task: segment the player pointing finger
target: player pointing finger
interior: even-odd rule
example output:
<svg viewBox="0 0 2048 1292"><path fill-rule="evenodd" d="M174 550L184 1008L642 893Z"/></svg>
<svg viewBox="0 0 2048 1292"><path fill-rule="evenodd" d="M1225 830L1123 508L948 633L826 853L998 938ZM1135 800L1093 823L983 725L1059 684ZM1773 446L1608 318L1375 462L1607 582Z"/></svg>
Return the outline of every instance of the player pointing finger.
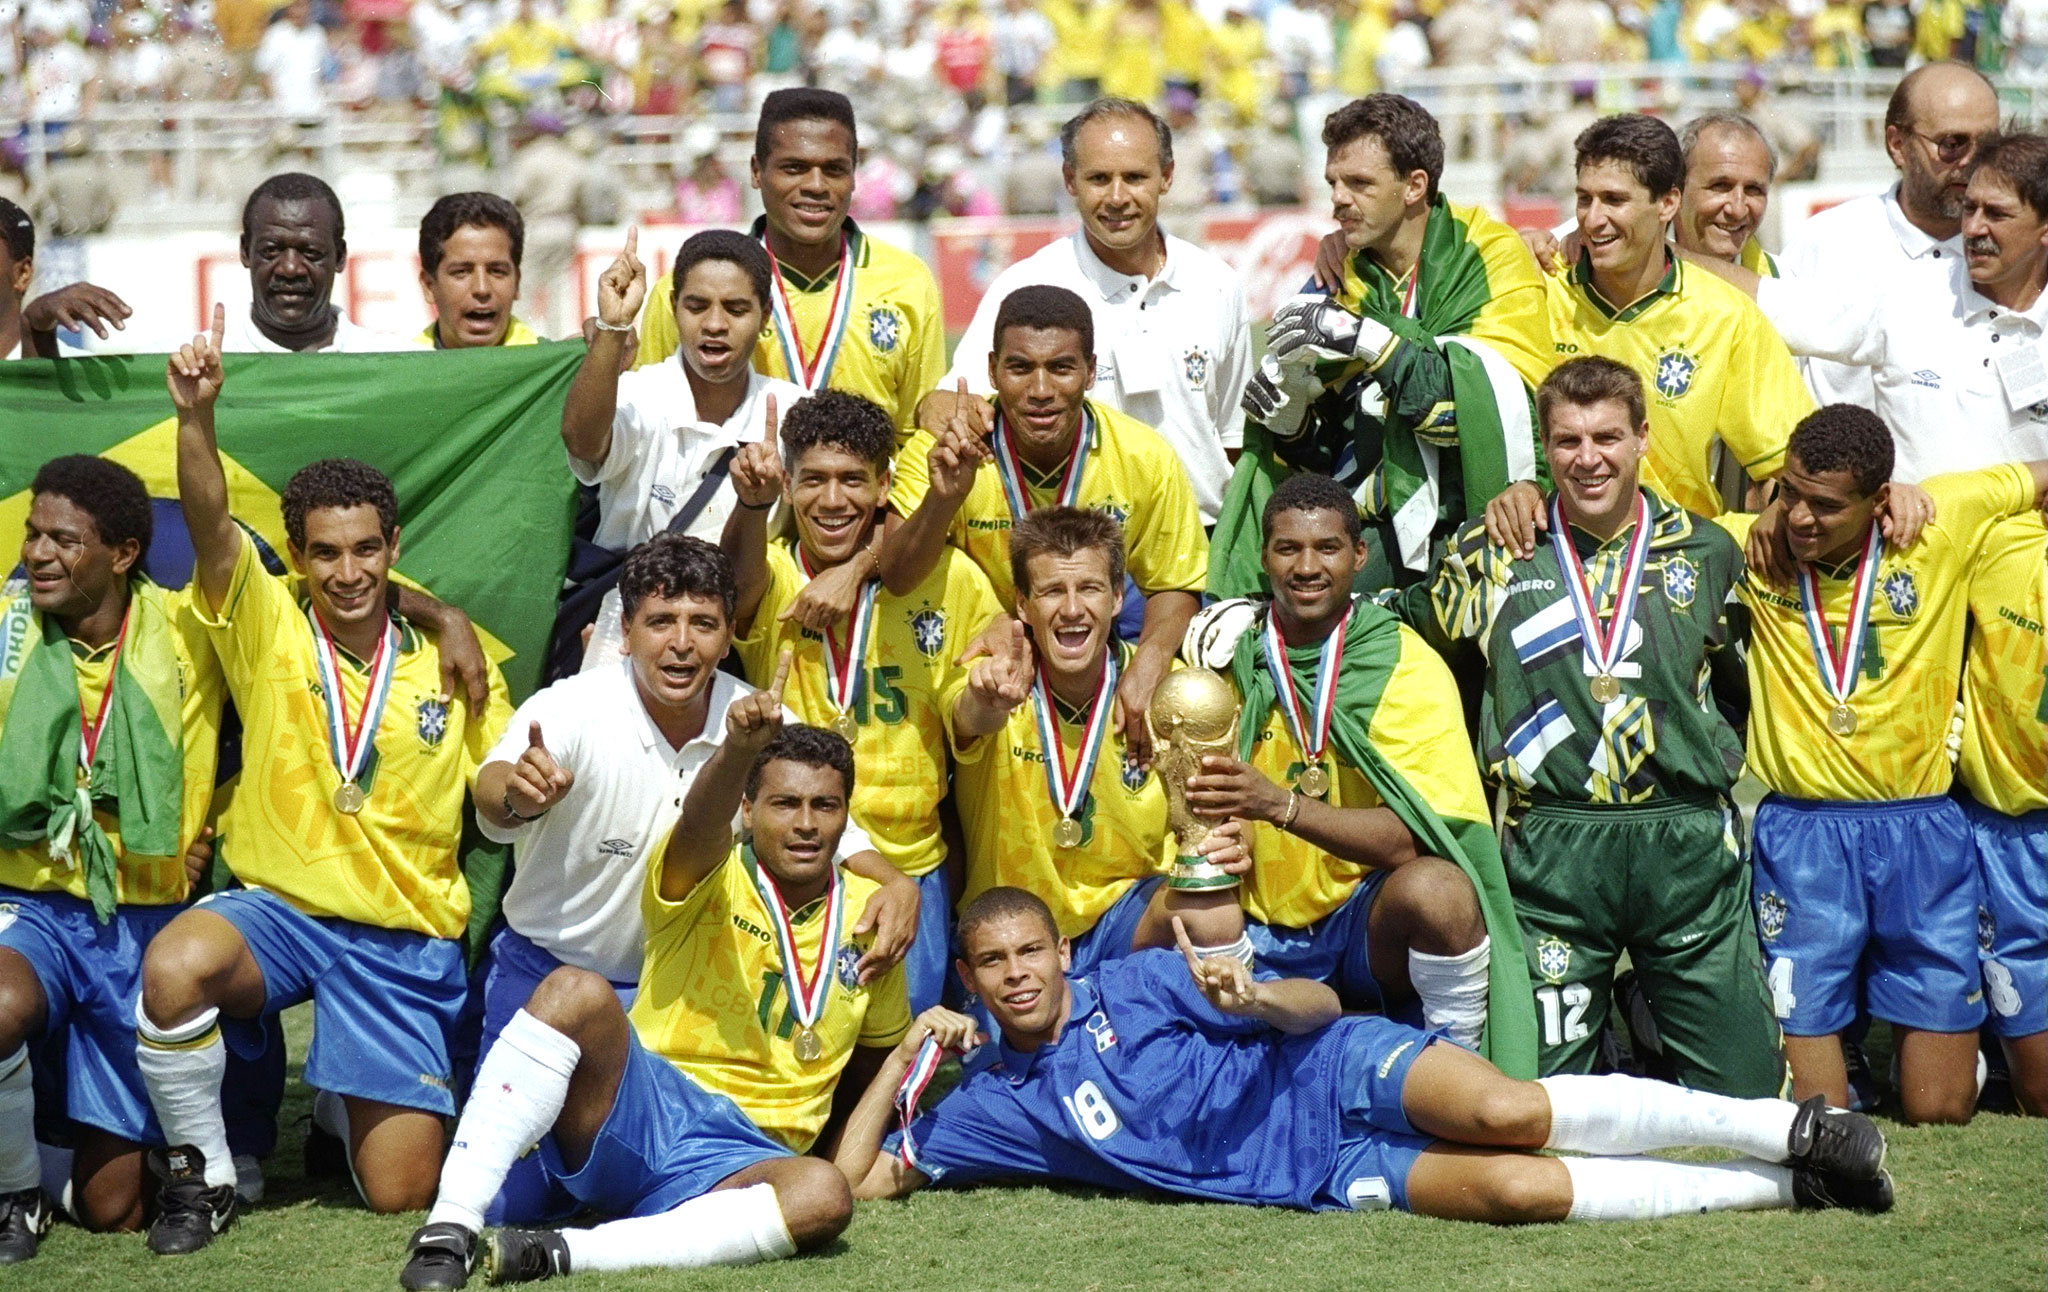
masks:
<svg viewBox="0 0 2048 1292"><path fill-rule="evenodd" d="M574 783L574 773L557 762L546 747L540 722L530 723L528 745L512 768L503 796L507 812L519 818L528 819L544 814L565 796Z"/></svg>
<svg viewBox="0 0 2048 1292"><path fill-rule="evenodd" d="M775 395L765 396L764 435L760 440L742 445L733 458L730 473L736 498L742 507L758 511L772 506L781 496L786 479L778 437L779 420Z"/></svg>

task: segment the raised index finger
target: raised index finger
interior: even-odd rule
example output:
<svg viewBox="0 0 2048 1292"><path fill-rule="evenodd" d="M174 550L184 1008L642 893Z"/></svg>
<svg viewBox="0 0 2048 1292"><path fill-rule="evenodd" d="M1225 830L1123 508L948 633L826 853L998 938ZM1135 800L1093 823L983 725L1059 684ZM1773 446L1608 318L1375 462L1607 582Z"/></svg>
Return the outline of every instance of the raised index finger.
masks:
<svg viewBox="0 0 2048 1292"><path fill-rule="evenodd" d="M624 248L624 255L630 258L635 257L637 250L637 225L629 226Z"/></svg>
<svg viewBox="0 0 2048 1292"><path fill-rule="evenodd" d="M790 670L793 653L791 648L785 646L780 655L776 671L767 690L777 701L781 700L785 683Z"/></svg>
<svg viewBox="0 0 2048 1292"><path fill-rule="evenodd" d="M1174 915L1171 921L1177 943L1191 972L1199 978L1201 976L1200 961L1180 915Z"/></svg>
<svg viewBox="0 0 2048 1292"><path fill-rule="evenodd" d="M764 410L764 426L763 443L772 447L777 445L779 420L777 398L772 392L765 395Z"/></svg>
<svg viewBox="0 0 2048 1292"><path fill-rule="evenodd" d="M225 326L225 312L224 303L216 301L210 331L210 342L214 353L219 354L223 343Z"/></svg>

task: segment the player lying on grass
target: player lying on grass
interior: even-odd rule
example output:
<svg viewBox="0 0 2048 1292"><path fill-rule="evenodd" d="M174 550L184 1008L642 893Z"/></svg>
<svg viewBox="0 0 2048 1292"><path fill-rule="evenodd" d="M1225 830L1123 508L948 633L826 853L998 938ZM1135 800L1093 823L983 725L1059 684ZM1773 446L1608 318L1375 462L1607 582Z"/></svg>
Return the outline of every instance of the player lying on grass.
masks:
<svg viewBox="0 0 2048 1292"><path fill-rule="evenodd" d="M1139 952L1082 979L1065 977L1069 951L1042 902L1019 890L990 889L960 913L958 972L996 1018L1002 1035L969 1055L965 1078L934 1108L887 1139L894 1082L907 1106L940 1049L975 1046L972 1021L942 1008L923 1013L853 1112L837 1162L857 1179L857 1198L900 1197L934 1181L957 1185L998 1178L1047 1177L1117 1190L1152 1188L1203 1199L1314 1209L1401 1209L1447 1218L1503 1223L1650 1218L1723 1209L1848 1207L1878 1213L1893 1205L1882 1134L1862 1115L1772 1099L1740 1100L1620 1075L1511 1080L1468 1050L1379 1016L1343 1015L1331 988L1306 979L1255 980L1238 961L1161 949ZM1706 1163L1634 1156L1681 1145L1731 1148L1748 1160ZM1580 1156L1538 1156L1546 1148Z"/></svg>

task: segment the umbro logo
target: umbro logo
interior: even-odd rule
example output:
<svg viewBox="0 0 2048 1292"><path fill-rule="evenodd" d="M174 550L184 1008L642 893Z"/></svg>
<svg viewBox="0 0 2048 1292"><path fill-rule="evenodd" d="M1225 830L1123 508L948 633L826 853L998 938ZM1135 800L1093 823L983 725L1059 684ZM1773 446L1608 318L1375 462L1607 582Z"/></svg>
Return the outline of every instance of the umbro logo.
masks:
<svg viewBox="0 0 2048 1292"><path fill-rule="evenodd" d="M1921 369L1912 373L1910 379L1913 385L1929 389L1939 389L1942 383L1940 374L1930 369Z"/></svg>
<svg viewBox="0 0 2048 1292"><path fill-rule="evenodd" d="M631 841L619 838L609 838L600 842L597 849L601 855L614 858L630 858L635 850Z"/></svg>

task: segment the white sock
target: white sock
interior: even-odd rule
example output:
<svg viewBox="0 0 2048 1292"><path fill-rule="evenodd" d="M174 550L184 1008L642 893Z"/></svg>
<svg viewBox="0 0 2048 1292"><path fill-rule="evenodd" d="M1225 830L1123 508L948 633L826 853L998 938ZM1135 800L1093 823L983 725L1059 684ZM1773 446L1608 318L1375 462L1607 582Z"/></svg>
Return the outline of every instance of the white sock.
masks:
<svg viewBox="0 0 2048 1292"><path fill-rule="evenodd" d="M1432 1029L1443 1029L1454 1042L1476 1051L1481 1042L1487 1018L1490 959L1490 937L1483 938L1475 948L1457 955L1443 956L1410 949L1408 953L1409 978L1420 1000L1426 1024Z"/></svg>
<svg viewBox="0 0 2048 1292"><path fill-rule="evenodd" d="M561 1231L569 1252L570 1272L619 1271L643 1268L684 1268L744 1264L791 1256L797 1250L785 1224L773 1186L763 1183L741 1189L716 1191L690 1200L662 1214L605 1223L592 1228Z"/></svg>
<svg viewBox="0 0 2048 1292"><path fill-rule="evenodd" d="M483 1228L483 1213L498 1191L511 1164L549 1132L564 1106L571 1077L581 1057L575 1042L522 1009L514 1015L486 1055L476 1075L470 1099L463 1109L441 1174L437 1196L426 1223L452 1222L476 1233Z"/></svg>
<svg viewBox="0 0 2048 1292"><path fill-rule="evenodd" d="M73 1195L74 1150L37 1141L36 1147L40 1160L40 1174L42 1187L45 1193L66 1216L76 1220Z"/></svg>
<svg viewBox="0 0 2048 1292"><path fill-rule="evenodd" d="M1790 1208L1794 1203L1791 1168L1754 1162L1712 1163L1682 1162L1643 1157L1586 1158L1559 1157L1570 1177L1573 1192L1568 1221L1647 1220L1713 1211Z"/></svg>
<svg viewBox="0 0 2048 1292"><path fill-rule="evenodd" d="M34 1095L28 1051L25 1044L0 1060L0 1193L13 1193L37 1187L41 1179L41 1166L34 1136Z"/></svg>
<svg viewBox="0 0 2048 1292"><path fill-rule="evenodd" d="M203 1156L205 1183L210 1187L236 1184L236 1174L228 1145L220 1095L228 1055L218 1027L218 1009L208 1009L184 1026L161 1029L149 1021L138 998L136 1015L138 1037L137 1062L168 1146L190 1145Z"/></svg>
<svg viewBox="0 0 2048 1292"><path fill-rule="evenodd" d="M1788 1140L1797 1105L1778 1099L1740 1099L1687 1089L1659 1081L1616 1074L1603 1076L1562 1075L1538 1079L1550 1098L1552 1127L1545 1148L1599 1155L1623 1155L1681 1146L1725 1147L1766 1162L1783 1162L1789 1154Z"/></svg>
<svg viewBox="0 0 2048 1292"><path fill-rule="evenodd" d="M368 1199L354 1165L347 1107L343 1097L330 1091L317 1090L314 1095L312 1119L315 1126L338 1139L343 1147L344 1159L358 1193L367 1203Z"/></svg>
<svg viewBox="0 0 2048 1292"><path fill-rule="evenodd" d="M1215 957L1223 957L1236 960L1250 968L1255 958L1255 948L1247 934L1240 934L1239 938L1229 943L1208 946L1196 945L1194 951L1198 959L1205 959Z"/></svg>

